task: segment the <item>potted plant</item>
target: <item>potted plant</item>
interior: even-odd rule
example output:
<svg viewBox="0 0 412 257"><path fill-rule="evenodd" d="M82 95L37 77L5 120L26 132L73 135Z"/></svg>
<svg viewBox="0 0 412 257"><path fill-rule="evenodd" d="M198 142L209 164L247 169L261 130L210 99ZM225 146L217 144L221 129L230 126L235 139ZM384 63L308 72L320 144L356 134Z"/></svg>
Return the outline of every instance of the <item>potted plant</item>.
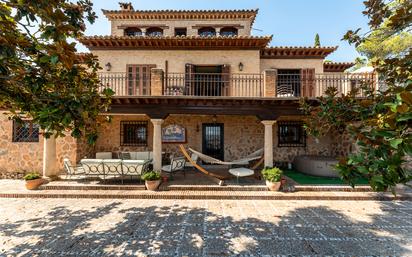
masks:
<svg viewBox="0 0 412 257"><path fill-rule="evenodd" d="M146 188L151 191L155 191L159 186L161 184L161 180L162 178L160 174L160 172L154 171L148 171L142 175L142 178L145 182Z"/></svg>
<svg viewBox="0 0 412 257"><path fill-rule="evenodd" d="M262 170L262 177L266 180L266 184L270 191L279 191L281 184L282 170L276 167L271 168L267 167Z"/></svg>
<svg viewBox="0 0 412 257"><path fill-rule="evenodd" d="M33 190L37 189L40 185L42 185L44 181L39 173L35 172L32 172L27 174L23 177L26 182L26 188L29 190Z"/></svg>

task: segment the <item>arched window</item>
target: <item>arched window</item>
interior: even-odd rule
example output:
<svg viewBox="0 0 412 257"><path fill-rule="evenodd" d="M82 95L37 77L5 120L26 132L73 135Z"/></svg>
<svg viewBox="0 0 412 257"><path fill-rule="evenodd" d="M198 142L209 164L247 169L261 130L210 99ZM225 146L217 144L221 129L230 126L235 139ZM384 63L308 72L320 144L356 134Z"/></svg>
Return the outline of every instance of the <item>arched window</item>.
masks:
<svg viewBox="0 0 412 257"><path fill-rule="evenodd" d="M198 35L199 35L203 37L214 36L216 35L216 30L212 27L203 27L198 30Z"/></svg>
<svg viewBox="0 0 412 257"><path fill-rule="evenodd" d="M233 27L225 27L220 30L220 35L223 36L237 36L238 34L238 29Z"/></svg>
<svg viewBox="0 0 412 257"><path fill-rule="evenodd" d="M140 36L142 35L142 31L138 28L134 27L129 27L124 30L124 35L127 36Z"/></svg>
<svg viewBox="0 0 412 257"><path fill-rule="evenodd" d="M162 29L158 27L151 27L147 29L146 34L148 36L156 37L157 36L163 36L163 29Z"/></svg>

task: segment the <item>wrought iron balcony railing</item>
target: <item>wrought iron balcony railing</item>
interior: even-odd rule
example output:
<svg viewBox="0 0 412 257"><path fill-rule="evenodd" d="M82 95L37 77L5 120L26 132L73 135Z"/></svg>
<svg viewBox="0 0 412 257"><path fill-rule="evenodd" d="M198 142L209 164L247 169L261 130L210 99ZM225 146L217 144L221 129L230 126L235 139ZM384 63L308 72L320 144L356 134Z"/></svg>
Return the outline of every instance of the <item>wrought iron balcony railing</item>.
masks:
<svg viewBox="0 0 412 257"><path fill-rule="evenodd" d="M166 96L219 97L254 97L259 98L263 97L282 98L313 97L318 97L324 95L329 86L335 88L338 94L347 94L354 89L358 88L357 96L362 97L366 96L366 92L363 88L367 86L373 91L378 90L378 82L375 74L328 74L326 73L301 76L301 74L284 74L280 73L272 79L264 78L264 74L242 74L210 73L169 73L162 76L160 80L153 81L149 73L140 74L112 73L100 73L100 80L104 88L110 88L115 91L115 96L149 96L154 95Z"/></svg>

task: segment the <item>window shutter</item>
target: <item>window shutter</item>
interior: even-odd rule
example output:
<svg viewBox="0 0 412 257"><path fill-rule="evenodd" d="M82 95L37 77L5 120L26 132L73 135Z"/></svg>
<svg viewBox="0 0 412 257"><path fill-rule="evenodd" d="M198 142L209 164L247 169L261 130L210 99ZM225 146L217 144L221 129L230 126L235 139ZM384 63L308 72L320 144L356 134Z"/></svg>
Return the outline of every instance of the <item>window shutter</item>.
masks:
<svg viewBox="0 0 412 257"><path fill-rule="evenodd" d="M224 96L231 96L233 92L231 92L231 87L230 83L231 79L231 69L230 65L223 65L222 68L222 84L221 95Z"/></svg>
<svg viewBox="0 0 412 257"><path fill-rule="evenodd" d="M194 65L189 63L185 65L185 90L184 94L187 95L193 95L194 91Z"/></svg>
<svg viewBox="0 0 412 257"><path fill-rule="evenodd" d="M306 97L314 97L315 95L315 69L309 68L311 69L302 69L301 72L301 96Z"/></svg>

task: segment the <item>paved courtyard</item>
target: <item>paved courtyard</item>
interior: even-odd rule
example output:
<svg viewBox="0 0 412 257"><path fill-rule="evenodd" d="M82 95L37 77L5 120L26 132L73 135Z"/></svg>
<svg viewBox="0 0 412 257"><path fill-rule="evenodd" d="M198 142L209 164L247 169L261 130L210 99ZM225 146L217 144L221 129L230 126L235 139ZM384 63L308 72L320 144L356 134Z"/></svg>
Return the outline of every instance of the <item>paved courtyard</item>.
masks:
<svg viewBox="0 0 412 257"><path fill-rule="evenodd" d="M336 255L343 256L412 256L412 202L334 201L263 201L215 200L206 201L194 200L119 200L67 199L0 199L0 256L272 256L276 255L311 256Z"/></svg>

